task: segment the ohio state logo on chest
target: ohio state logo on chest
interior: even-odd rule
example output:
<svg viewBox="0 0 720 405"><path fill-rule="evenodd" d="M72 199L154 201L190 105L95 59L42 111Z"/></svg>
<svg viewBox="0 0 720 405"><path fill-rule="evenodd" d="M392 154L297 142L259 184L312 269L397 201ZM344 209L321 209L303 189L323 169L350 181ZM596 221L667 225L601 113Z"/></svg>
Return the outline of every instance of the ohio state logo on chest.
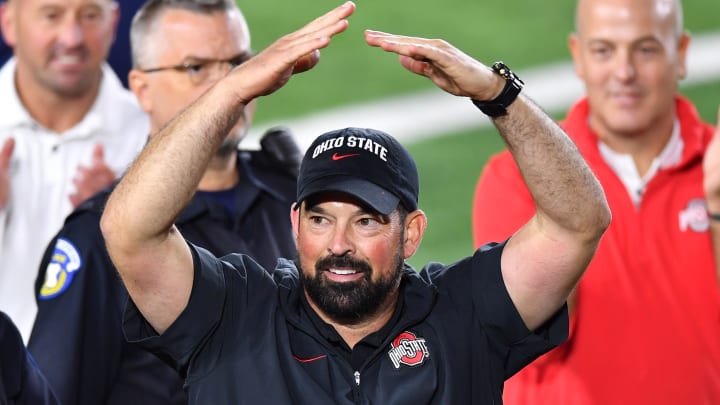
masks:
<svg viewBox="0 0 720 405"><path fill-rule="evenodd" d="M388 355L395 368L399 369L401 365L412 366L417 366L422 364L430 355L424 338L418 338L413 332L405 331L396 337L390 344L390 349Z"/></svg>

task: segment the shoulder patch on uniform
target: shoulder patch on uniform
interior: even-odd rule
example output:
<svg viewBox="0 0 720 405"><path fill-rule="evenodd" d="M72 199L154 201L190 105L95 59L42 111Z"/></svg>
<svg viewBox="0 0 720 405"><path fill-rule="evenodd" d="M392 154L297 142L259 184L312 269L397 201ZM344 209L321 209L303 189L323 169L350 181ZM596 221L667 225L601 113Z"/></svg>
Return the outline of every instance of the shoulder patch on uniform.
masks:
<svg viewBox="0 0 720 405"><path fill-rule="evenodd" d="M76 272L82 267L82 260L76 247L69 241L62 238L58 238L55 245L51 259L46 269L44 282L40 290L38 298L44 300L51 299L61 294L68 288L72 281Z"/></svg>

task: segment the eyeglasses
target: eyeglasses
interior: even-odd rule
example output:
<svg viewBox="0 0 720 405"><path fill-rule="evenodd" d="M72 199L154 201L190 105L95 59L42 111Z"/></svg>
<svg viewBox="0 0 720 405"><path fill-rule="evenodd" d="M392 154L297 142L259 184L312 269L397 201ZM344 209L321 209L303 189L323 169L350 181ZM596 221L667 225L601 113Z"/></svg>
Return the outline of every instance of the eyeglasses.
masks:
<svg viewBox="0 0 720 405"><path fill-rule="evenodd" d="M229 71L252 58L253 53L244 53L228 59L197 59L177 65L145 69L139 69L145 73L152 73L170 70L185 73L194 85L200 85L215 81L226 75Z"/></svg>

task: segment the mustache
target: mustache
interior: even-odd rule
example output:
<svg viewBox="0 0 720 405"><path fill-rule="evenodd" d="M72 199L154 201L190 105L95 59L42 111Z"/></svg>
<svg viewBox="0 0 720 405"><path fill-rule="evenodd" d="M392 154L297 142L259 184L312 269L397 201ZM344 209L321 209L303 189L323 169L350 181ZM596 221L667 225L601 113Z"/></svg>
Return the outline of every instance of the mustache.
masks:
<svg viewBox="0 0 720 405"><path fill-rule="evenodd" d="M365 273L371 273L372 269L369 263L352 257L348 255L341 256L327 256L317 261L314 268L319 272L329 268L350 268Z"/></svg>

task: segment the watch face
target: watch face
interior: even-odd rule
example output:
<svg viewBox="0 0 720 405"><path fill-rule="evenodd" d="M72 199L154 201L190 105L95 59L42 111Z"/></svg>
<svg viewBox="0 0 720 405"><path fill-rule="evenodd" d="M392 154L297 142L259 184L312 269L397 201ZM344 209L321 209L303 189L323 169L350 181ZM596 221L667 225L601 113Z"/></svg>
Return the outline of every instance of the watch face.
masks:
<svg viewBox="0 0 720 405"><path fill-rule="evenodd" d="M508 67L501 61L500 61L493 63L493 70L498 74L503 77L507 80L511 79L512 74Z"/></svg>
<svg viewBox="0 0 720 405"><path fill-rule="evenodd" d="M507 80L517 81L521 89L524 84L522 80L510 70L508 66L503 63L502 61L498 61L493 64L493 70L498 74Z"/></svg>

